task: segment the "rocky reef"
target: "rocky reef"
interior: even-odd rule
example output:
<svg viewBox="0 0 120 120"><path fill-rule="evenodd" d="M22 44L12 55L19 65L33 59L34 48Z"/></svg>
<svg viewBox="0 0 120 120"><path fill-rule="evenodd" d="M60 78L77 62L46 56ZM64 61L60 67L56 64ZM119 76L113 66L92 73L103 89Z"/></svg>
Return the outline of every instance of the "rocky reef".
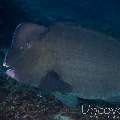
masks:
<svg viewBox="0 0 120 120"><path fill-rule="evenodd" d="M44 93L40 90L37 88L22 84L15 80L10 78L3 74L0 77L0 119L3 120L84 120L106 120L109 116L109 120L113 120L114 118L117 120L119 120L120 116L119 115L120 110L119 109L119 105L117 104L111 104L103 101L97 100L87 100L80 98L79 97L80 103L76 108L71 108L67 106L60 101L56 99L53 95Z"/></svg>

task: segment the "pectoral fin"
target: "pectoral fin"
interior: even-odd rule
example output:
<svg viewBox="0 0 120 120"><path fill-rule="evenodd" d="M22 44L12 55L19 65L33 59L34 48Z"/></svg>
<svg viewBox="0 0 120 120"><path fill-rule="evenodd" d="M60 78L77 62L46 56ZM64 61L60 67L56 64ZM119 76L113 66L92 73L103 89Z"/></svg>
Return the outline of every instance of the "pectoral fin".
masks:
<svg viewBox="0 0 120 120"><path fill-rule="evenodd" d="M57 74L59 73L57 73L53 70L49 71L46 75L47 76L45 76L41 79L39 87L44 90L46 91L53 92L59 91L60 92L68 92L72 90L72 89L71 85L70 85L64 81L60 79L62 78Z"/></svg>

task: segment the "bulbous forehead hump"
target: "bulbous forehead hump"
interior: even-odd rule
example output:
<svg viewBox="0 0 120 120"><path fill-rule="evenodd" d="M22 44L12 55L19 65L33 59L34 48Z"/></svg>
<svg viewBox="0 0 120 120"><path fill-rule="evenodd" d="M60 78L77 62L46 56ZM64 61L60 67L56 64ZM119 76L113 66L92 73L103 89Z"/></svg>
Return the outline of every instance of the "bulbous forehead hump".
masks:
<svg viewBox="0 0 120 120"><path fill-rule="evenodd" d="M23 45L27 42L38 40L40 40L40 38L46 34L48 30L48 28L42 25L40 25L32 23L23 23L18 26L16 28L14 33L13 46L14 47L18 46Z"/></svg>

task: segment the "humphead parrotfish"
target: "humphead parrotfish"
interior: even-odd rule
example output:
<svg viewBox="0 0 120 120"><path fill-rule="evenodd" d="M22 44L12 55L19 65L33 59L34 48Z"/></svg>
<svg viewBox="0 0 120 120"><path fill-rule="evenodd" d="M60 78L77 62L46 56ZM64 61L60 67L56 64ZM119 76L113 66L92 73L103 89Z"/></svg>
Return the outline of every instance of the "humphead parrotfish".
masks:
<svg viewBox="0 0 120 120"><path fill-rule="evenodd" d="M119 40L101 33L88 29L84 28L77 24L71 23L56 23L48 27L48 28L44 26L33 23L23 23L16 27L13 38L12 46L8 53L5 61L7 65L11 67L14 71L14 76L18 81L23 82L30 85L39 87L40 86L46 89L54 90L59 91L59 89L66 89L68 88L70 92L78 97L89 99L101 99L106 100L114 96L120 95L120 44ZM49 87L52 86L52 88Z"/></svg>

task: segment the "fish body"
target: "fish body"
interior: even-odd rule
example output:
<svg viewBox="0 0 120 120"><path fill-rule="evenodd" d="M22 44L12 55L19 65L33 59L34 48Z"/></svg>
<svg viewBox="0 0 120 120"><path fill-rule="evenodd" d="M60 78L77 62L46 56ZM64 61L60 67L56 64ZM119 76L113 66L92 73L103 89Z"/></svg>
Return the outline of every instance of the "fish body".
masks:
<svg viewBox="0 0 120 120"><path fill-rule="evenodd" d="M8 54L5 62L15 70L16 78L20 81L35 86L39 86L41 82L50 71L54 71L56 73L60 76L60 80L64 81L68 85L72 86L71 93L83 98L90 99L101 99L106 100L106 99L115 95L119 95L120 93L120 53L119 55L120 49L120 42L113 38L109 36L87 29L83 28L79 25L77 25L70 23L57 23L47 28L44 26L31 23L24 23L15 31L13 44L11 49Z"/></svg>

